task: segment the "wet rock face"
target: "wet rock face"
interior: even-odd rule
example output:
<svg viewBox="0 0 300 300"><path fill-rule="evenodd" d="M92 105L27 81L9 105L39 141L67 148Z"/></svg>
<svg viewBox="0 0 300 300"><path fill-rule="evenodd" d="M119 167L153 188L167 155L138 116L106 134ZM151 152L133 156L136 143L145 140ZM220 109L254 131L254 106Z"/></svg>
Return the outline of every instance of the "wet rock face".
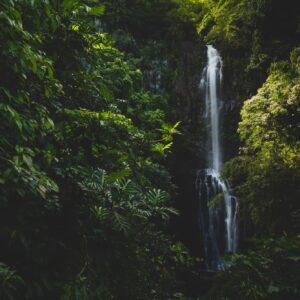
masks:
<svg viewBox="0 0 300 300"><path fill-rule="evenodd" d="M184 134L177 139L175 152L186 153L186 155L182 155L181 159L186 159L190 168L189 172L195 176L196 170L204 166L206 144L205 139L206 131L203 117L205 112L204 99L200 89L201 70L204 68L206 61L206 47L199 40L187 41L182 42L176 63L173 67L176 69L177 75L172 87L171 96L171 101L176 112L176 119L182 121L181 130Z"/></svg>
<svg viewBox="0 0 300 300"><path fill-rule="evenodd" d="M254 95L265 79L266 75L264 72L254 75L245 70L247 62L247 59L243 53L233 53L227 49L222 52L222 54L224 65L223 64L224 79L222 88L223 96L223 104L221 116L222 132L221 138L223 147L224 157L224 161L227 161L236 156L237 156L240 143L239 137L237 132L238 124L240 120L240 112L244 102L246 100Z"/></svg>
<svg viewBox="0 0 300 300"><path fill-rule="evenodd" d="M190 41L182 42L182 43L177 64L177 71L178 75L174 83L174 87L172 93L172 99L175 106L178 118L186 123L190 126L197 126L201 120L199 117L203 111L203 107L199 87L200 78L201 74L199 72L204 65L205 59L204 61L205 56L202 57L202 51L200 43Z"/></svg>
<svg viewBox="0 0 300 300"><path fill-rule="evenodd" d="M176 113L176 119L182 122L180 128L182 134L176 138L173 149L172 172L174 181L178 188L177 194L176 205L181 213L181 218L179 218L175 229L178 235L193 252L198 255L201 250L201 242L199 232L197 228L197 216L196 212L197 204L197 197L195 187L196 175L199 168L205 164L205 130L202 116L204 113L203 101L199 86L201 74L200 70L205 66L205 47L202 47L200 42L196 40L189 41L183 41L178 49L177 57L173 62L172 68L176 70L176 77L171 88L171 101Z"/></svg>

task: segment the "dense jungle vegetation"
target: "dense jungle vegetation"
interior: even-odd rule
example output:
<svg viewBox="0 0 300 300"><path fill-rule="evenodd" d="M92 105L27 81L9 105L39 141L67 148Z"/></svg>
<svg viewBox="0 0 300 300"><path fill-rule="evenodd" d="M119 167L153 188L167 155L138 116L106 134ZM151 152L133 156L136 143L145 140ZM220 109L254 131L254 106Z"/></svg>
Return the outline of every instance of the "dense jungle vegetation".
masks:
<svg viewBox="0 0 300 300"><path fill-rule="evenodd" d="M300 13L296 0L48 0L0 0L0 300L104 300L108 299L131 300L203 299L220 300L260 299L277 300L296 300L300 298L300 85ZM191 217L186 213L189 203L185 183L178 175L188 163L182 158L182 149L201 150L201 104L198 84L205 59L205 44L214 44L220 51L224 61L224 86L225 102L230 100L233 108L227 110L224 119L224 143L228 161L223 170L240 202L240 244L238 253L223 258L232 266L227 270L204 279L197 272L202 259L185 239L185 232L178 234L178 224ZM190 165L198 164L192 159Z"/></svg>

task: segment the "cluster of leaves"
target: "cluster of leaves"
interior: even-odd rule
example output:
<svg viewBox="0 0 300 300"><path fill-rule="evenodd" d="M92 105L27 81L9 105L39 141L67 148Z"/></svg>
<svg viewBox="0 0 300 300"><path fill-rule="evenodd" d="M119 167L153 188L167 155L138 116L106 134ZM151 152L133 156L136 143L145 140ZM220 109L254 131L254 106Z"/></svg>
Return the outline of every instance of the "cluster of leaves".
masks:
<svg viewBox="0 0 300 300"><path fill-rule="evenodd" d="M175 80L179 77L181 72L179 62L182 56L182 46L187 40L193 42L198 40L197 33L193 18L189 16L200 7L197 1L157 0L150 1L144 0L135 1L125 0L105 0L106 11L103 19L102 26L112 33L118 47L126 53L127 57L139 64L143 70L145 88L171 97L174 91Z"/></svg>
<svg viewBox="0 0 300 300"><path fill-rule="evenodd" d="M105 8L94 0L80 1L75 0L49 1L3 0L0 4L0 67L2 75L0 79L0 226L1 256L0 296L9 299L167 299L172 292L175 282L173 265L179 264L178 255L168 237L162 231L170 215L176 212L169 207L170 182L168 172L163 166L163 160L171 145L179 123L173 126L167 123L167 103L165 98L143 91L142 72L118 50L108 35L97 31L97 22Z"/></svg>
<svg viewBox="0 0 300 300"><path fill-rule="evenodd" d="M0 283L1 281L0 295L1 299L4 299L13 300L18 293L18 289L22 289L24 287L24 283L21 277L17 275L15 271L4 263L0 263Z"/></svg>
<svg viewBox="0 0 300 300"><path fill-rule="evenodd" d="M216 280L217 289L213 289L202 299L210 299L223 300L228 299L232 300L239 299L250 299L248 300L259 299L277 300L284 299L298 299L300 295L300 291L298 283L300 278L299 267L300 257L299 252L300 240L299 236L279 236L265 240L255 240L251 250L244 254L236 254L227 261L231 265L231 269L222 274L219 274Z"/></svg>
<svg viewBox="0 0 300 300"><path fill-rule="evenodd" d="M258 18L263 16L264 11L264 7L268 4L268 0L254 0L248 1L244 0L240 1L234 0L221 0L217 1L198 1L202 3L202 13L198 27L198 32L205 35L205 41L209 43L214 43L222 41L226 43L234 44L235 47L245 44L248 40L247 39L251 36L256 24Z"/></svg>
<svg viewBox="0 0 300 300"><path fill-rule="evenodd" d="M286 57L289 52L295 45L299 36L299 30L298 25L299 21L297 13L295 13L295 4L292 0L287 2L285 6L278 0L252 0L248 1L244 0L218 0L216 1L197 0L188 2L197 3L202 6L195 21L198 25L198 31L206 43L213 44L217 44L224 52L227 48L231 53L239 58L244 57L248 66L248 72L251 68L256 70L264 64L267 65L273 58ZM240 51L244 52L243 56Z"/></svg>
<svg viewBox="0 0 300 300"><path fill-rule="evenodd" d="M300 118L299 107L300 103L299 68L299 48L296 48L291 54L290 62L284 62L273 64L270 70L270 74L266 82L254 97L246 101L241 112L242 118L239 127L239 133L244 145L239 156L228 163L225 172L235 186L243 202L244 210L251 216L251 221L258 225L261 232L279 232L283 230L295 230L299 222L294 215L298 209L299 191L298 186L300 178L299 168L300 164L299 122Z"/></svg>

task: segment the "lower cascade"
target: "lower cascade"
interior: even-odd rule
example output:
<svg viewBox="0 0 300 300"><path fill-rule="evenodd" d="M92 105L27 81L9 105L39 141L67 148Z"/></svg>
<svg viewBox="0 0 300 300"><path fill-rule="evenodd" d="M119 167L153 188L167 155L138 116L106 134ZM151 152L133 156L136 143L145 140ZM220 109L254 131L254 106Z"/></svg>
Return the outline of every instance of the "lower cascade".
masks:
<svg viewBox="0 0 300 300"><path fill-rule="evenodd" d="M221 179L220 172L222 165L222 158L220 138L220 112L222 103L221 96L222 70L222 60L217 50L212 45L207 45L207 65L203 71L200 85L201 89L205 96L205 119L208 130L208 139L207 148L208 152L207 163L207 168L199 171L196 182L196 186L198 194L199 204L198 220L202 238L204 262L204 270L213 272L223 270L227 267L222 261L221 257L228 253L235 253L237 248L237 225L238 203L237 199L230 194L230 189L228 183Z"/></svg>

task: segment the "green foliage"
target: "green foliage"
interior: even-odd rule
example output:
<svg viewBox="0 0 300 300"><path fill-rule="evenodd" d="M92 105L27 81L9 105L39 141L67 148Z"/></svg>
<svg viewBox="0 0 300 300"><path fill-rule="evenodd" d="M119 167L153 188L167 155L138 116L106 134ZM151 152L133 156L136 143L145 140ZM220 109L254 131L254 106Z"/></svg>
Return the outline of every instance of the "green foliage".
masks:
<svg viewBox="0 0 300 300"><path fill-rule="evenodd" d="M239 126L239 133L244 145L241 149L241 155L228 163L225 172L235 186L243 202L242 206L250 215L252 222L260 226L262 232L270 231L291 230L295 225L296 220L291 215L298 207L299 192L297 187L300 178L299 169L300 163L299 124L299 113L300 95L297 57L298 49L294 49L291 56L291 63L285 62L273 64L270 70L270 74L266 82L255 96L245 102L241 113L242 119Z"/></svg>
<svg viewBox="0 0 300 300"><path fill-rule="evenodd" d="M182 22L189 23L191 23L195 25L200 21L203 16L203 11L204 5L203 1L195 0L179 1L181 0L172 0L176 5L171 14L174 18L175 17Z"/></svg>
<svg viewBox="0 0 300 300"><path fill-rule="evenodd" d="M176 272L195 265L182 243L173 243L167 231L168 220L178 212L171 207L174 191L164 158L170 154L174 136L180 134L180 122L174 121L173 112L165 96L171 91L180 71L178 60L181 54L178 45L192 37L196 40L194 25L197 24L201 38L207 43L216 43L224 49L242 50L242 60L231 64L250 74L258 70L263 72L270 61L291 48L288 40L286 47L277 47L277 36L267 39L268 30L263 31L269 0L242 1L230 0L206 1L195 0L183 1L174 0L136 1L119 0L107 1L85 0L44 1L3 0L0 4L0 131L0 243L0 299L79 299L150 299L187 299L182 293L178 294ZM297 206L299 174L299 47L291 53L290 62L272 64L268 79L256 96L245 102L239 132L244 144L240 156L228 163L225 172L241 198L242 217L246 224L251 223L263 233L291 233L300 227L300 212ZM298 237L287 236L256 243L257 248L244 255L236 255L232 262L233 268L219 277L229 276L219 290L222 298L233 299L279 299L286 296L297 297L300 292L296 285L298 273L294 268L299 262ZM216 204L223 195L219 194L210 205Z"/></svg>
<svg viewBox="0 0 300 300"><path fill-rule="evenodd" d="M298 299L300 295L300 290L298 284L300 277L299 268L300 254L299 250L300 236L279 236L265 240L259 240L253 241L254 247L245 254L236 254L227 261L233 266L223 274L219 274L214 285L218 288L213 288L210 293L206 295L203 299L229 299L233 300L238 299L268 299L272 300L287 299Z"/></svg>
<svg viewBox="0 0 300 300"><path fill-rule="evenodd" d="M252 45L251 54L249 59L249 63L247 66L246 71L248 72L252 70L258 71L263 69L263 66L267 64L265 63L268 62L269 58L268 54L264 53L264 51L262 45L263 43L261 33L257 30L256 29L252 35Z"/></svg>
<svg viewBox="0 0 300 300"><path fill-rule="evenodd" d="M127 235L132 231L136 231L138 227L144 228L144 222L149 222L152 218L168 219L169 215L177 212L171 208L166 206L169 195L165 192L159 189L151 189L147 191L143 191L140 187L131 180L126 178L127 176L126 172L119 172L110 176L106 175L106 171L99 169L95 170L71 169L71 173L74 173L74 179L80 188L84 192L84 196L86 203L91 202L86 208L91 210L95 217L103 227L107 227L123 233Z"/></svg>
<svg viewBox="0 0 300 300"><path fill-rule="evenodd" d="M103 19L104 7L97 1L39 1L3 0L0 5L0 68L1 72L0 85L0 207L0 239L2 247L0 253L4 263L0 266L1 285L0 290L1 299L166 299L176 291L175 267L186 262L176 257L183 255L179 250L174 252L170 237L164 233L170 216L178 213L170 205L171 182L169 173L164 166L164 159L171 146L179 124L169 125L167 100L163 97L146 91L143 86L143 75L135 61L127 59L107 34L98 32L95 22ZM161 144L163 149L155 149Z"/></svg>
<svg viewBox="0 0 300 300"><path fill-rule="evenodd" d="M204 299L299 299L299 289L296 282L299 281L298 263L299 251L299 238L296 234L299 229L299 184L300 180L299 107L300 103L299 84L299 48L295 48L298 44L299 32L297 28L298 20L295 3L291 1L283 6L280 1L241 1L222 0L218 1L201 1L203 8L199 15L198 30L205 43L215 44L222 52L225 70L224 89L228 98L234 98L236 103L241 103L242 107L240 119L229 112L224 124L228 149L233 143L227 141L239 120L238 132L241 143L236 142L236 146L240 146L238 155L225 164L223 174L234 188L234 193L239 197L240 205L241 248L245 253L236 255L227 262L233 266L223 274L219 275ZM252 243L247 242L249 237L256 237ZM293 264L291 257L295 259Z"/></svg>
<svg viewBox="0 0 300 300"><path fill-rule="evenodd" d="M222 192L223 193L218 193L213 199L212 198L208 204L208 207L211 208L217 206L224 198L224 193Z"/></svg>
<svg viewBox="0 0 300 300"><path fill-rule="evenodd" d="M4 263L0 263L0 287L1 285L0 292L0 298L3 299L13 300L19 294L18 290L22 289L24 282L21 277L16 274L16 272L5 264Z"/></svg>
<svg viewBox="0 0 300 300"><path fill-rule="evenodd" d="M205 33L205 39L207 43L214 43L220 41L232 44L235 46L243 45L251 35L257 18L263 16L264 8L268 2L267 0L245 0L241 1L233 0L221 0L217 1L198 1L202 3L204 12L197 30L201 33Z"/></svg>
<svg viewBox="0 0 300 300"><path fill-rule="evenodd" d="M256 90L265 82L267 75L267 71L271 64L281 59L288 59L289 54L295 46L298 46L299 36L300 32L298 28L299 20L296 4L293 0L287 0L284 6L280 0L245 0L241 1L235 0L219 0L213 1L200 0L196 1L188 1L197 3L202 7L198 11L197 27L204 44L214 44L221 52L224 65L224 89L228 97L233 99L241 105L244 100L255 94ZM234 130L238 121L238 115L224 121L232 126L228 131ZM230 136L232 132L228 132L227 135ZM228 125L224 125L226 130Z"/></svg>

